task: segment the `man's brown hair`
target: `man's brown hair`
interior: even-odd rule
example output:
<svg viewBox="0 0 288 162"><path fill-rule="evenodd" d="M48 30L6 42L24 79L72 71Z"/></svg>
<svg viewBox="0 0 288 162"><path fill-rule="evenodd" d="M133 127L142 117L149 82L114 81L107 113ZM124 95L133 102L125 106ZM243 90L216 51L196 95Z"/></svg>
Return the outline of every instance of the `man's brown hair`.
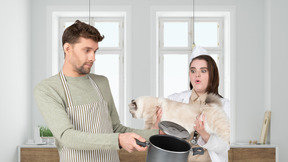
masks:
<svg viewBox="0 0 288 162"><path fill-rule="evenodd" d="M76 20L73 24L66 29L65 30L62 36L62 47L63 47L65 43L73 44L77 43L80 37L86 38L87 39L91 39L95 41L96 42L100 42L104 39L104 35L101 36L101 35L98 30L94 27L90 25L85 23L78 20ZM65 56L65 51L64 54Z"/></svg>

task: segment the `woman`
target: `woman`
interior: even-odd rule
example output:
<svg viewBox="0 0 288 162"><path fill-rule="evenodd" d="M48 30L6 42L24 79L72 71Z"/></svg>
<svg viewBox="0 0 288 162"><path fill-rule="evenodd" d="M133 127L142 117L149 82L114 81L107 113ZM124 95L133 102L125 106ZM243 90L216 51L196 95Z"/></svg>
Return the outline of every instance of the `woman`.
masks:
<svg viewBox="0 0 288 162"><path fill-rule="evenodd" d="M190 103L197 102L201 104L205 104L205 101L208 93L212 93L216 94L221 98L223 105L224 110L229 118L230 114L229 105L229 100L223 98L218 92L219 80L219 75L217 66L213 58L208 55L200 55L192 59L189 66L190 68L189 72L190 82L190 90L168 96L169 99L185 103ZM204 155L189 156L189 161L193 161L218 162L228 162L228 151L230 147L229 143L222 140L215 134L210 134L205 131L204 127L205 119L204 115L196 119L194 128L199 133L198 137L197 144L191 147L199 147L199 146L203 147L205 151Z"/></svg>

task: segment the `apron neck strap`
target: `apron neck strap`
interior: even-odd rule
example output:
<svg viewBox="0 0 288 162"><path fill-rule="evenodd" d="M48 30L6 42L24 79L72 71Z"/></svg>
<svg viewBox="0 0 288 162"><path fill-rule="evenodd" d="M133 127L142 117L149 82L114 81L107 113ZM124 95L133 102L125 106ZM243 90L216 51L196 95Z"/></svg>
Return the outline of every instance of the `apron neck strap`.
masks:
<svg viewBox="0 0 288 162"><path fill-rule="evenodd" d="M66 100L68 104L69 107L72 107L73 106L71 94L67 83L66 79L62 70L59 73L59 74L63 88L64 88ZM90 76L88 74L88 77L90 81L97 93L101 101L102 100L104 99L99 88L96 83L92 80Z"/></svg>
<svg viewBox="0 0 288 162"><path fill-rule="evenodd" d="M70 91L68 87L66 79L62 70L59 72L59 74L63 88L64 88L66 100L68 105L68 107L72 107L73 105L71 96Z"/></svg>
<svg viewBox="0 0 288 162"><path fill-rule="evenodd" d="M92 79L88 74L88 77L91 83L97 92L98 95L101 100L103 100L104 99L99 88L96 83L92 80Z"/></svg>

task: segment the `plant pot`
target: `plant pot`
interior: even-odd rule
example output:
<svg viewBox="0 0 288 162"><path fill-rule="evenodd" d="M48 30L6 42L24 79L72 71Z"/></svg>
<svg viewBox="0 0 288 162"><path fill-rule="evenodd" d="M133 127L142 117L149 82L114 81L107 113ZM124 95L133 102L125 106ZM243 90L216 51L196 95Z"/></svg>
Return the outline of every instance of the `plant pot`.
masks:
<svg viewBox="0 0 288 162"><path fill-rule="evenodd" d="M44 142L49 145L54 145L55 143L55 138L53 137L40 137L42 138L42 142Z"/></svg>

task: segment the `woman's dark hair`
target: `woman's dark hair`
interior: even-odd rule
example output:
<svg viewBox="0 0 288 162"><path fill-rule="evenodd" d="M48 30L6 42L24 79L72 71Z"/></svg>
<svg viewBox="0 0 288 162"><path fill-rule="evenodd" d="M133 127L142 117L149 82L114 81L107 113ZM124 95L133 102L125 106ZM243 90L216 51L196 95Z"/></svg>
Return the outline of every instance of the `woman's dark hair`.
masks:
<svg viewBox="0 0 288 162"><path fill-rule="evenodd" d="M207 63L207 65L209 77L208 85L206 91L208 93L212 93L216 94L221 97L223 97L218 93L219 79L219 74L216 62L214 60L211 56L207 55L200 55L194 58L193 58L189 65L189 70L191 65L194 60L205 60ZM190 89L194 88L193 87L190 81Z"/></svg>
<svg viewBox="0 0 288 162"><path fill-rule="evenodd" d="M101 36L101 35L98 30L94 27L88 24L82 22L78 20L76 20L72 25L65 29L65 30L62 36L62 47L63 47L65 43L73 44L77 43L80 37L81 37L94 40L95 42L99 42L103 40L104 39L104 35ZM65 53L64 54L65 56Z"/></svg>

